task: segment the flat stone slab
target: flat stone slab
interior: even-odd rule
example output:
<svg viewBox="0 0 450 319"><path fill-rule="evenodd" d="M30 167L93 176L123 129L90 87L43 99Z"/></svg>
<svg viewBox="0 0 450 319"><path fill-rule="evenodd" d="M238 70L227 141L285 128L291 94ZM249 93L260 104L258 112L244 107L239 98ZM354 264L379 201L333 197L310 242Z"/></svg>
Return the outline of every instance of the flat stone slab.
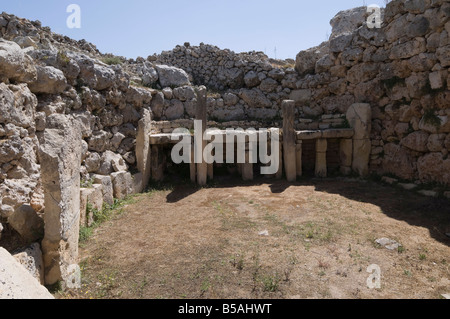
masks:
<svg viewBox="0 0 450 319"><path fill-rule="evenodd" d="M0 247L0 299L55 299L44 286L43 286L12 256L4 248Z"/></svg>
<svg viewBox="0 0 450 319"><path fill-rule="evenodd" d="M399 186L406 190L412 190L417 188L418 186L418 185L410 183L398 183Z"/></svg>
<svg viewBox="0 0 450 319"><path fill-rule="evenodd" d="M354 134L354 130L352 129L326 129L324 130L312 130L296 131L297 139L298 140L307 140L324 138L328 139L335 138L352 138Z"/></svg>
<svg viewBox="0 0 450 319"><path fill-rule="evenodd" d="M376 243L384 247L389 250L396 250L402 245L397 242L394 240L387 238L382 238L375 240Z"/></svg>

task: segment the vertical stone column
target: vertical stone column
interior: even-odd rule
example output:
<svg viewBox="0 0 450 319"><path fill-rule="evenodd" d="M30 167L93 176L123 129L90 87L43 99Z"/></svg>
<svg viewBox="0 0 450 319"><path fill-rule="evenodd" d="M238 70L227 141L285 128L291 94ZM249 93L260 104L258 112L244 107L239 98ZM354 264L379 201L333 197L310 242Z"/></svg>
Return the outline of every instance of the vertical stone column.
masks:
<svg viewBox="0 0 450 319"><path fill-rule="evenodd" d="M370 104L364 103L356 103L349 107L346 117L350 125L354 130L353 143L353 147L352 170L362 176L368 175L369 171L369 164L371 149L371 142L370 138L372 115Z"/></svg>
<svg viewBox="0 0 450 319"><path fill-rule="evenodd" d="M137 167L140 173L142 173L142 182L141 189L145 189L147 186L150 179L151 171L151 148L150 144L151 122L151 115L150 111L146 109L142 109L142 114L141 118L138 123L138 127L136 139L136 157Z"/></svg>
<svg viewBox="0 0 450 319"><path fill-rule="evenodd" d="M189 165L190 165L190 179L192 183L196 183L196 167L197 165L194 160L194 155L195 153L194 146L192 143L191 148L191 161Z"/></svg>
<svg viewBox="0 0 450 319"><path fill-rule="evenodd" d="M158 181L162 181L164 179L165 157L164 159L163 146L161 145L152 145L151 148L151 176L152 180L158 182Z"/></svg>
<svg viewBox="0 0 450 319"><path fill-rule="evenodd" d="M283 122L283 144L284 164L286 175L287 180L290 182L295 182L297 177L296 158L296 138L294 126L295 110L295 101L291 100L286 100L282 102Z"/></svg>
<svg viewBox="0 0 450 319"><path fill-rule="evenodd" d="M351 171L353 152L353 140L351 139L341 139L340 142L340 170L343 175L348 175L352 172Z"/></svg>
<svg viewBox="0 0 450 319"><path fill-rule="evenodd" d="M208 165L203 158L203 152L206 146L206 142L203 138L205 132L207 127L207 106L206 102L207 98L205 86L201 86L196 89L197 100L196 119L202 121L201 140L197 139L196 152L199 157L201 153L201 158L199 158L200 163L197 164L197 183L201 186L206 186L207 182ZM200 131L195 133L200 137Z"/></svg>
<svg viewBox="0 0 450 319"><path fill-rule="evenodd" d="M251 163L250 154L249 150L247 149L246 148L245 155L245 163L243 163L241 167L242 179L245 181L249 181L253 180L254 176L253 175L253 163Z"/></svg>
<svg viewBox="0 0 450 319"><path fill-rule="evenodd" d="M45 232L42 244L45 274L45 284L51 285L61 281L70 287L72 275L71 271L78 267L78 248L80 217L80 170L82 146L80 124L72 118L59 114L55 114L47 117L46 126L38 153L41 166L41 178L44 191L45 211L44 217L45 227Z"/></svg>
<svg viewBox="0 0 450 319"><path fill-rule="evenodd" d="M297 177L301 177L303 175L302 166L302 153L303 149L302 144L304 143L300 140L301 141L297 141L296 148L296 171Z"/></svg>
<svg viewBox="0 0 450 319"><path fill-rule="evenodd" d="M326 158L327 146L327 140L325 139L317 139L316 144L316 158L315 173L316 177L320 177L323 178L327 176L327 163Z"/></svg>

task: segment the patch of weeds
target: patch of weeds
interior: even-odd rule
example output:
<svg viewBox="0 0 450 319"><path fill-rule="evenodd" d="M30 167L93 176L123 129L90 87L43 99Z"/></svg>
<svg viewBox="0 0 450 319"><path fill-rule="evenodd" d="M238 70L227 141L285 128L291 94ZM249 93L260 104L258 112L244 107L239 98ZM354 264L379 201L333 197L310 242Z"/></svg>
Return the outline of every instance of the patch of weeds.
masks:
<svg viewBox="0 0 450 319"><path fill-rule="evenodd" d="M423 261L427 259L427 258L426 254L422 253L420 253L419 256L419 260Z"/></svg>
<svg viewBox="0 0 450 319"><path fill-rule="evenodd" d="M80 182L80 188L92 188L94 183L94 178L92 177L92 178L88 179L90 180L82 179Z"/></svg>
<svg viewBox="0 0 450 319"><path fill-rule="evenodd" d="M279 284L281 279L278 273L276 273L272 275L264 275L260 277L260 282L261 282L263 286L263 290L267 292L277 292L279 289Z"/></svg>
<svg viewBox="0 0 450 319"><path fill-rule="evenodd" d="M211 285L208 279L204 279L202 283L200 288L201 294L202 295L203 295L210 289Z"/></svg>
<svg viewBox="0 0 450 319"><path fill-rule="evenodd" d="M115 65L122 64L122 59L121 61L120 57L114 56L109 56L101 59L102 62L108 65Z"/></svg>
<svg viewBox="0 0 450 319"><path fill-rule="evenodd" d="M233 266L235 268L239 270L243 270L244 266L244 255L242 254L236 254L230 261L230 262Z"/></svg>
<svg viewBox="0 0 450 319"><path fill-rule="evenodd" d="M400 246L397 248L397 252L400 254L404 252L405 252L405 250L404 246Z"/></svg>
<svg viewBox="0 0 450 319"><path fill-rule="evenodd" d="M411 271L407 270L404 270L404 275L409 277L413 276L412 275Z"/></svg>

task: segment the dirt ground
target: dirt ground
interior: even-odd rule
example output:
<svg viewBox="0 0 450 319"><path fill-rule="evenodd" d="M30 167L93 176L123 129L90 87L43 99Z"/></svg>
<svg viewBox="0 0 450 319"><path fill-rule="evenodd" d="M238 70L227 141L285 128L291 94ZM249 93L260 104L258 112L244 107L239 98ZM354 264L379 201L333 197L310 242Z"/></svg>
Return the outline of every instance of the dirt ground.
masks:
<svg viewBox="0 0 450 319"><path fill-rule="evenodd" d="M442 293L450 293L450 239L445 234L450 224L450 201L425 197L403 190L369 181L337 179L309 179L292 185L282 181L263 179L250 183L244 183L236 179L220 181L210 187L198 188L186 183L155 189L135 197L115 217L96 228L92 236L80 246L82 277L82 289L64 292L61 298L103 298L188 299L305 298L344 298L348 299L397 298L439 298ZM366 283L370 275L366 268L375 263L381 270L381 288L370 289ZM402 244L399 249L390 250L377 244L375 240L384 237L392 239Z"/></svg>

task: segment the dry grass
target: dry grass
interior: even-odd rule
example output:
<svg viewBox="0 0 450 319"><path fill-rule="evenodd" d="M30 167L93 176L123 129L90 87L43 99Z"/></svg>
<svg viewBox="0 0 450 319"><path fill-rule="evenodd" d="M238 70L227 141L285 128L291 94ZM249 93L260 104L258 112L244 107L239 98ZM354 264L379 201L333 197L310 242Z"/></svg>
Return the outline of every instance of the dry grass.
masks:
<svg viewBox="0 0 450 319"><path fill-rule="evenodd" d="M81 249L83 289L63 293L60 298L144 298L148 299L201 298L439 298L440 294L450 292L450 242L443 232L449 224L450 209L449 200L432 199L370 182L331 180L309 180L293 185L280 181L269 182L265 179L251 184L234 181L218 186L200 189L186 184L167 190L157 190L137 196L134 202L122 208L123 213L99 227ZM370 264L378 264L382 270L381 289L369 289L365 283L370 274L365 271ZM392 238L403 245L401 250L391 251L376 245L373 240L382 237Z"/></svg>

